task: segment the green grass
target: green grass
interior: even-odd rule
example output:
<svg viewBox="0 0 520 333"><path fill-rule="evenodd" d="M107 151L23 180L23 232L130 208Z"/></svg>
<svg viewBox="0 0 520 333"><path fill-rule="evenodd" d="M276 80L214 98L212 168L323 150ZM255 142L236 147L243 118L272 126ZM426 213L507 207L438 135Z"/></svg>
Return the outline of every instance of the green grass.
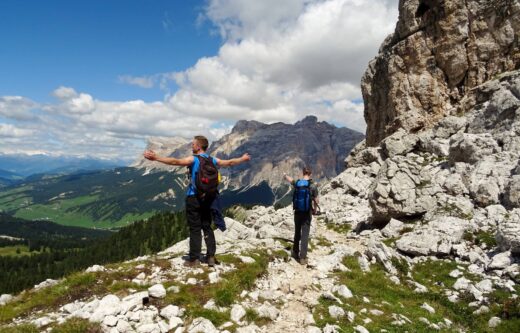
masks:
<svg viewBox="0 0 520 333"><path fill-rule="evenodd" d="M463 219L470 220L473 218L473 214L463 212L458 206L453 203L447 203L446 205L441 207L437 208L437 212L445 214L447 216L451 216Z"/></svg>
<svg viewBox="0 0 520 333"><path fill-rule="evenodd" d="M464 233L463 238L464 240L472 242L477 245L486 244L487 247L490 248L496 247L497 245L496 239L494 233L493 233L480 230L476 232L467 231Z"/></svg>
<svg viewBox="0 0 520 333"><path fill-rule="evenodd" d="M92 218L87 214L76 209L81 205L94 202L99 199L96 194L95 196L86 196L69 199L53 201L46 205L40 204L33 204L17 210L13 216L29 220L46 219L62 225L82 227L90 228L94 227L106 229L123 226L138 220L147 218L155 214L153 211L141 214L136 214L126 213L121 219L117 221L106 219L97 220ZM110 210L106 213L110 216Z"/></svg>
<svg viewBox="0 0 520 333"><path fill-rule="evenodd" d="M316 245L324 247L330 247L334 244L333 243L326 239L322 236L320 236L316 238Z"/></svg>
<svg viewBox="0 0 520 333"><path fill-rule="evenodd" d="M188 318L193 319L197 317L202 316L212 321L214 325L218 326L230 320L229 314L229 310L222 312L207 310L202 307L212 298L218 307L228 307L236 302L242 290L249 290L253 288L256 280L260 277L267 273L268 262L279 256L275 252L271 256L265 251L257 251L243 254L253 258L255 262L250 264L246 264L229 256L219 256L217 259L223 262L232 262L236 269L221 275L221 280L214 284L209 284L205 278L202 283L195 285L181 285L179 293L167 293L166 298L161 301L165 304L174 304L184 307Z"/></svg>
<svg viewBox="0 0 520 333"><path fill-rule="evenodd" d="M389 246L393 246L391 245L399 238L395 237L391 237L386 239L385 238L382 242L386 245Z"/></svg>
<svg viewBox="0 0 520 333"><path fill-rule="evenodd" d="M11 190L0 192L0 211L5 211L7 212L12 211L31 203L32 199L23 192L33 189L29 186L22 186L24 187L19 187Z"/></svg>
<svg viewBox="0 0 520 333"><path fill-rule="evenodd" d="M64 323L53 328L52 333L99 333L103 332L100 323L93 323L85 319L73 318L68 320Z"/></svg>
<svg viewBox="0 0 520 333"><path fill-rule="evenodd" d="M351 232L351 225L346 223L341 224L331 223L327 223L326 226L329 230L332 230L338 233L348 233L350 230Z"/></svg>
<svg viewBox="0 0 520 333"><path fill-rule="evenodd" d="M30 252L28 246L22 245L14 245L16 246L12 246L0 247L0 256L15 256L15 257L33 254L39 252Z"/></svg>
<svg viewBox="0 0 520 333"><path fill-rule="evenodd" d="M271 322L271 319L269 318L264 317L260 317L257 311L253 308L247 308L245 309L246 313L242 320L248 322L248 323L252 323L259 327L265 326Z"/></svg>
<svg viewBox="0 0 520 333"><path fill-rule="evenodd" d="M40 332L36 326L27 324L21 324L23 325L18 325L14 327L0 327L0 333L38 333Z"/></svg>
<svg viewBox="0 0 520 333"><path fill-rule="evenodd" d="M490 314L476 316L471 313L476 309L469 307L468 301L461 300L457 303L450 302L444 294L441 285L452 286L456 279L449 277L449 272L456 268L456 264L452 262L436 261L429 261L416 265L412 272L415 280L428 288L429 292L422 294L413 292L414 287L404 283L396 285L388 279L381 265L377 264L371 266L371 272L363 273L360 269L355 256L344 258L344 264L351 270L347 272L339 272L334 274L338 280L337 284L344 284L352 291L354 298L344 299L344 304L322 298L314 311L314 317L318 326L323 327L327 324L338 324L345 332L350 332L353 326L362 325L372 332L378 332L382 329L392 332L432 332L431 328L419 321L420 316L426 318L432 323L441 323L445 317L454 323L450 329L443 328L441 332L457 332L461 329L472 332L509 332L518 331L520 324L520 305L513 302L507 293L497 296L501 304L491 309ZM346 318L341 318L337 321L329 316L328 309L330 305L342 306L345 311L353 311L356 315L354 323L350 323ZM405 315L413 322L402 326L392 325L392 313ZM501 316L503 320L501 325L494 330L487 328L487 321L493 316ZM363 309L378 309L385 313L380 316L359 313ZM401 274L401 281L405 281L404 276L408 268L404 263L396 265ZM437 311L433 315L421 308L422 303L427 303ZM365 325L362 320L368 317L374 321ZM371 303L363 303L363 297L367 297ZM509 319L504 315L504 311L509 311ZM510 329L516 326L516 330Z"/></svg>
<svg viewBox="0 0 520 333"><path fill-rule="evenodd" d="M93 296L103 296L109 293L115 294L119 296L125 296L128 288L139 290L145 290L148 286L141 286L134 284L129 281L136 276L136 272L132 270L125 271L89 273L81 272L72 274L54 286L38 290L32 290L20 294L18 299L4 306L0 307L0 324L7 323L16 317L28 315L29 313L40 310L47 311L53 311L63 305L79 299L87 298Z"/></svg>

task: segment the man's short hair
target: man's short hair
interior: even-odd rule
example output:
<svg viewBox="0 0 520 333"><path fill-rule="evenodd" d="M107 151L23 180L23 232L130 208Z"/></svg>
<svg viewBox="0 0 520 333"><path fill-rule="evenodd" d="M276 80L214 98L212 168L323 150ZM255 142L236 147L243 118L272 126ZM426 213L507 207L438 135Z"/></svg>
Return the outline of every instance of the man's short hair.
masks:
<svg viewBox="0 0 520 333"><path fill-rule="evenodd" d="M204 136L198 135L200 136L195 136L194 138L197 142L201 148L202 150L206 151L208 148L209 144L208 139Z"/></svg>
<svg viewBox="0 0 520 333"><path fill-rule="evenodd" d="M311 169L308 167L304 167L302 171L303 171L303 175L308 175L309 177L312 173Z"/></svg>

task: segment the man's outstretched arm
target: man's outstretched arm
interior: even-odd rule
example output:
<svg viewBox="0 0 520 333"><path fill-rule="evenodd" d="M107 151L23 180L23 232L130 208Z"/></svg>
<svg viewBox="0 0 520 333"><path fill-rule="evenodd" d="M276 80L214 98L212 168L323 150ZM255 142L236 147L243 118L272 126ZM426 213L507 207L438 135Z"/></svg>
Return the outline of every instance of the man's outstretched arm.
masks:
<svg viewBox="0 0 520 333"><path fill-rule="evenodd" d="M284 178L290 183L293 183L294 179L286 174L284 174Z"/></svg>
<svg viewBox="0 0 520 333"><path fill-rule="evenodd" d="M162 157L157 155L154 151L149 150L144 152L143 156L147 159L153 161L162 162L160 163L176 166L189 166L193 164L193 156L186 157L184 158Z"/></svg>
<svg viewBox="0 0 520 333"><path fill-rule="evenodd" d="M237 165L245 162L250 160L251 158L249 154L247 153L244 154L244 155L238 158L237 158L226 160L218 159L217 157L217 165L220 167L229 167Z"/></svg>

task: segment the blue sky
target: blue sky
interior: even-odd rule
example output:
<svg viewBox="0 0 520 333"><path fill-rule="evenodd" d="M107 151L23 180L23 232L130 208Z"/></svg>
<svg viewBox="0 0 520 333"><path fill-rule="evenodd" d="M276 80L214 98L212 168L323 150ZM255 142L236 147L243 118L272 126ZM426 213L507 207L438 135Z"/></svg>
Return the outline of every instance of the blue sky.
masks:
<svg viewBox="0 0 520 333"><path fill-rule="evenodd" d="M195 64L198 58L216 54L222 41L219 35L211 32L211 24L207 21L196 21L203 9L205 2L192 0L184 1L107 0L71 1L56 0L40 1L23 1L5 0L0 3L0 74L5 79L0 80L0 95L25 95L41 102L50 102L52 89L61 86L70 86L79 91L87 91L99 98L116 100L141 99L146 101L161 100L165 95L160 89L145 89L121 83L117 78L122 75L139 76L165 72L180 71Z"/></svg>
<svg viewBox="0 0 520 333"><path fill-rule="evenodd" d="M135 159L142 151L148 139L153 136L189 138L202 133L214 140L229 132L236 121L245 119L270 123L279 121L293 123L308 115L316 115L319 120L364 131L363 106L360 85L361 76L383 40L394 30L397 19L397 0L122 0L46 0L2 0L0 7L0 154L46 154Z"/></svg>

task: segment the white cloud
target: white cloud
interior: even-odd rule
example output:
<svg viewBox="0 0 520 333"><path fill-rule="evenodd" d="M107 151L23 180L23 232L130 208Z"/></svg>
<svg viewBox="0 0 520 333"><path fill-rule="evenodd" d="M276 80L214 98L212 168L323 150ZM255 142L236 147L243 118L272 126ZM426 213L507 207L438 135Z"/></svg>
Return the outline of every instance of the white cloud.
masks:
<svg viewBox="0 0 520 333"><path fill-rule="evenodd" d="M3 117L20 121L25 121L34 120L37 116L31 111L37 107L36 103L26 98L19 96L0 96L0 116Z"/></svg>
<svg viewBox="0 0 520 333"><path fill-rule="evenodd" d="M286 0L282 1L276 0L249 1L235 0L210 0L206 12L206 17L214 23L219 29L221 36L228 40L234 41L247 38L268 38L279 31L283 30L292 24L299 16L307 4L318 1L312 0Z"/></svg>
<svg viewBox="0 0 520 333"><path fill-rule="evenodd" d="M19 128L13 125L9 124L0 124L0 137L15 138L19 138L32 135L33 131L27 129L21 128Z"/></svg>
<svg viewBox="0 0 520 333"><path fill-rule="evenodd" d="M148 88L153 88L155 84L154 82L155 80L153 76L149 77L144 76L138 77L136 77L128 75L123 75L118 77L119 82L131 85L135 85L140 87L150 89Z"/></svg>
<svg viewBox="0 0 520 333"><path fill-rule="evenodd" d="M54 90L52 94L55 97L61 100L68 100L73 98L77 96L77 93L73 88L61 86L60 87Z"/></svg>
<svg viewBox="0 0 520 333"><path fill-rule="evenodd" d="M312 113L320 119L362 131L365 129L359 84L362 73L386 36L393 31L397 17L397 1L385 0L274 0L254 1L232 0L209 0L204 16L216 26L224 41L217 55L200 59L191 67L181 72L161 73L142 76L121 75L118 82L149 88L158 87L167 92L163 101L147 103L139 99L119 102L99 99L86 92L77 92L74 88L61 86L54 91L55 103L40 105L24 97L14 96L0 97L0 134L9 146L0 150L21 151L57 151L68 154L107 157L120 157L139 153L144 146L144 138L151 136L179 136L190 137L197 134L205 134L214 139L230 132L230 125L239 119L256 120L266 122L294 122ZM167 90L173 80L179 89L172 94ZM2 124L2 117L10 120L10 124Z"/></svg>
<svg viewBox="0 0 520 333"><path fill-rule="evenodd" d="M193 67L175 75L176 81L181 89L168 100L174 108L193 115L229 120L252 119L269 122L280 121L295 121L308 114L316 114L320 119L329 120L363 131L365 127L361 106L353 104L342 113L341 108L332 107L342 100L361 100L359 85L361 76L371 58L376 55L379 45L394 28L397 15L397 4L386 0L372 1L350 0L308 1L264 1L251 3L237 0L213 0L209 2L206 15L219 29L226 42L215 57L200 59Z"/></svg>

